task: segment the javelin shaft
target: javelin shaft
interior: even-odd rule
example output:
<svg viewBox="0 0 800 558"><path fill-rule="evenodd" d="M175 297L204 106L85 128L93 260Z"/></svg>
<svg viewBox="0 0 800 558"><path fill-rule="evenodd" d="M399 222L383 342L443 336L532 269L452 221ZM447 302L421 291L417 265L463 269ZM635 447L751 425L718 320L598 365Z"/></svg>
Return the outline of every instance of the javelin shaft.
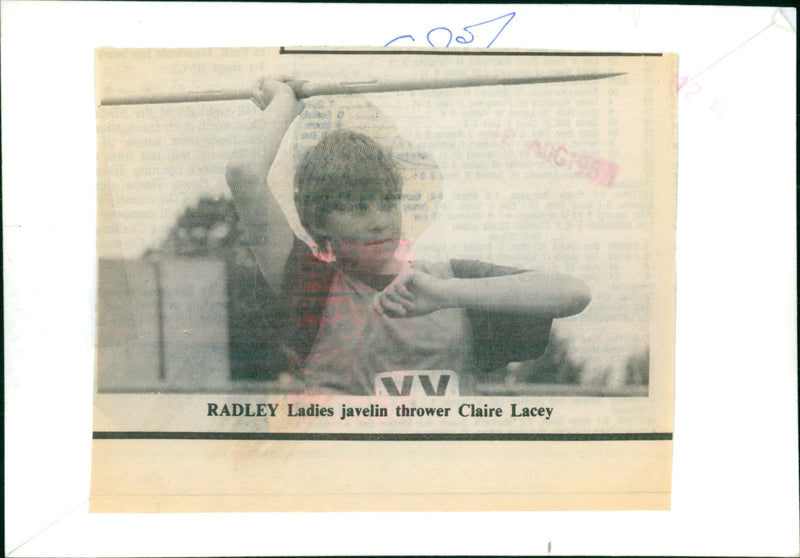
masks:
<svg viewBox="0 0 800 558"><path fill-rule="evenodd" d="M493 77L470 77L423 79L373 80L341 82L313 83L305 81L288 82L299 99L322 95L336 95L443 89L464 87L531 84L595 80L619 76L625 73L597 73L593 74L563 75L559 76ZM101 100L100 106L197 102L247 100L252 97L252 88L247 89L236 89L149 95L136 95L108 97Z"/></svg>

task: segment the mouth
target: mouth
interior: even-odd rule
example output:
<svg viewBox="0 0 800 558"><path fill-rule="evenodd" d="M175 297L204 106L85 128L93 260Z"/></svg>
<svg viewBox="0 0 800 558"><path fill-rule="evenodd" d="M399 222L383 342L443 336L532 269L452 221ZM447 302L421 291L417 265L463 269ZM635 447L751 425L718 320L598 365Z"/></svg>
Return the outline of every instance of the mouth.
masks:
<svg viewBox="0 0 800 558"><path fill-rule="evenodd" d="M384 239L379 239L357 242L360 244L367 246L373 246L380 245L392 242L396 242L396 239L392 238L382 238Z"/></svg>
<svg viewBox="0 0 800 558"><path fill-rule="evenodd" d="M339 242L346 245L366 247L364 246L377 246L391 244L395 244L399 242L399 236L389 236L373 237L369 237L353 237L340 239Z"/></svg>
<svg viewBox="0 0 800 558"><path fill-rule="evenodd" d="M374 261L375 262L383 261L390 258L396 251L398 244L398 239L394 238L381 238L377 239L373 239L353 240L339 244L336 250L337 255L344 258L364 262Z"/></svg>

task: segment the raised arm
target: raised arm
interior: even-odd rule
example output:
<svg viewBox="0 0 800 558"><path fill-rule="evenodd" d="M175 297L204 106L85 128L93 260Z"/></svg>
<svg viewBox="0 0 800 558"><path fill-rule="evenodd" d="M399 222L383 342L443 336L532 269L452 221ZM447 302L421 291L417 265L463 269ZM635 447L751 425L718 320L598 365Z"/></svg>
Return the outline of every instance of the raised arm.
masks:
<svg viewBox="0 0 800 558"><path fill-rule="evenodd" d="M264 78L257 83L252 100L261 110L249 128L241 131L237 149L233 152L226 168L226 180L233 196L233 201L245 230L252 251L267 284L277 293L282 289L282 273L294 240L294 235L285 216L267 183L267 177L275 159L282 140L291 124L303 109L303 105L297 100L293 91L288 85L280 81Z"/></svg>

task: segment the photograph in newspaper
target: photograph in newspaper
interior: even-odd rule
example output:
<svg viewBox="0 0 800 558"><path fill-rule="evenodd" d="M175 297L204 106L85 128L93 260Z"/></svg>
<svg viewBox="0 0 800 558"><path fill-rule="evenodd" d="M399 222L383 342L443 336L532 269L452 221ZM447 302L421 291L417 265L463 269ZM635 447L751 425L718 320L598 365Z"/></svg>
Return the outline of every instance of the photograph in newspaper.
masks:
<svg viewBox="0 0 800 558"><path fill-rule="evenodd" d="M281 509L624 509L669 507L674 345L675 57L671 55L442 50L279 49L101 50L97 52L98 252L97 342L92 507L95 511L235 511ZM411 471L385 486L375 479L391 470L392 454L402 455L415 471L440 471L409 489ZM556 480L526 473L539 460L563 472ZM470 477L473 491L454 481Z"/></svg>

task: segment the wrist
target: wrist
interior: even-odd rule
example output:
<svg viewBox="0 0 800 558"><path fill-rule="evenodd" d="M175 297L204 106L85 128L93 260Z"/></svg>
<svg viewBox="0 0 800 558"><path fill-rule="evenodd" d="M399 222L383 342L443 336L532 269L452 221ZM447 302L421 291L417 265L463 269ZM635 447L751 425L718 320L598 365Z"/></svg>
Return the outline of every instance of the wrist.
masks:
<svg viewBox="0 0 800 558"><path fill-rule="evenodd" d="M293 91L287 87L286 89L279 92L274 98L270 104L270 106L275 105L275 111L286 115L292 120L300 114L304 107L303 103L296 98Z"/></svg>
<svg viewBox="0 0 800 558"><path fill-rule="evenodd" d="M455 278L450 278L439 281L436 290L436 297L439 302L439 309L443 309L454 308L462 306L460 292L463 288L463 280Z"/></svg>

